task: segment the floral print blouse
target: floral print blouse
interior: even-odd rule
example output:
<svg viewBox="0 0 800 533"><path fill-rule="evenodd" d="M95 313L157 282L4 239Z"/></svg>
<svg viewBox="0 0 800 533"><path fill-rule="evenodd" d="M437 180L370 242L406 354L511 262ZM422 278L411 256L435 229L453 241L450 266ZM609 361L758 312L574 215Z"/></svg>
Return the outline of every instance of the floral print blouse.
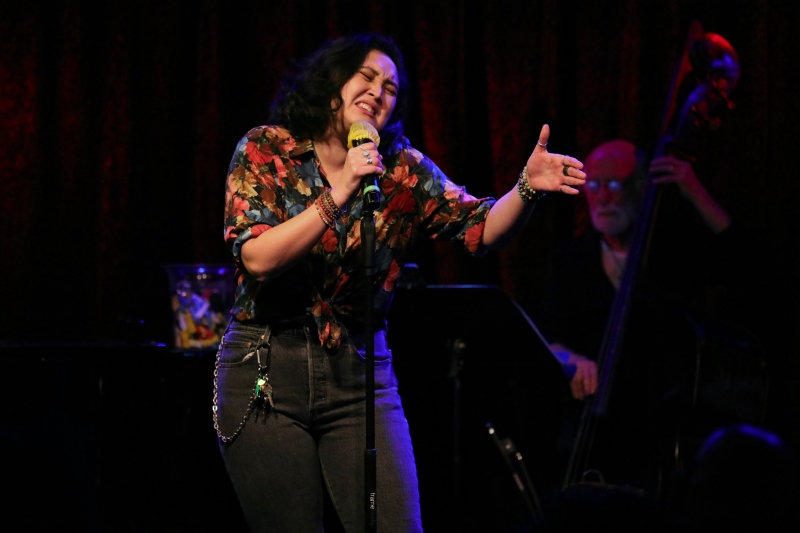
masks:
<svg viewBox="0 0 800 533"><path fill-rule="evenodd" d="M231 314L236 321L262 323L296 320L311 314L317 326L321 343L331 348L339 346L342 324L351 327L363 326L364 290L363 254L360 237L362 202L361 193L351 201L348 210L300 262L278 277L261 283L246 271L241 260L242 244L311 207L318 196L331 187L320 173L311 140L296 140L286 129L276 126L260 126L249 131L238 144L228 170L226 194L224 238L231 248L237 267L237 286ZM486 251L482 244L486 216L494 202L492 198L477 199L467 194L464 188L451 182L432 161L413 148L406 148L393 157L386 157L386 173L380 177L381 205L375 212L374 307L375 329L383 329L392 293L409 250L419 235L461 243L472 255L482 255Z"/></svg>

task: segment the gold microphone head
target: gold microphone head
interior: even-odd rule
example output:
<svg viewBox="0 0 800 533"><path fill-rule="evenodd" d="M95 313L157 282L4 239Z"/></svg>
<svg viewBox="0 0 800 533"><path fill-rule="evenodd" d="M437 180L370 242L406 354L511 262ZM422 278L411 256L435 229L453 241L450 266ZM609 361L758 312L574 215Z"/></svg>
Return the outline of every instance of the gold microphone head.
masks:
<svg viewBox="0 0 800 533"><path fill-rule="evenodd" d="M375 143L378 147L380 142L380 137L377 130L370 124L368 122L359 120L352 124L348 135L347 144L348 149L354 148L354 141L368 139ZM360 143L356 143L355 145L361 144Z"/></svg>

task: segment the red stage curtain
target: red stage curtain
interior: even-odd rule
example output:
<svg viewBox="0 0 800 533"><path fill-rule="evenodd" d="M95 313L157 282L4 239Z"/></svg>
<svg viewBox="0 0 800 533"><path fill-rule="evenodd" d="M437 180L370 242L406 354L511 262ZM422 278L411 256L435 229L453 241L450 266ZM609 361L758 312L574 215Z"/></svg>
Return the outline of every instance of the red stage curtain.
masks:
<svg viewBox="0 0 800 533"><path fill-rule="evenodd" d="M544 122L552 127L550 150L583 158L596 143L621 136L647 148L654 142L671 78L691 19L728 38L740 54L743 81L734 96L737 108L717 134L702 178L738 221L761 233L772 258L767 262L742 250L743 260L760 261L767 290L776 290L775 306L762 314L761 332L782 352L796 354L799 346L797 218L798 183L794 159L800 134L796 3L755 0L645 2L641 1L549 0L514 2L427 0L388 3L345 0L277 2L166 1L93 3L69 0L58 3L7 1L0 8L0 176L2 180L0 334L1 339L95 339L116 337L126 320L143 319L160 325L168 316L167 283L161 263L230 261L222 239L223 191L227 164L237 140L251 127L264 123L282 71L331 36L362 30L387 32L397 40L407 59L413 103L406 129L410 140L474 195L501 195L513 186ZM524 233L506 250L477 261L448 246L423 243L416 258L430 283L499 283L515 298L531 300L539 293L547 253L585 223L580 200L552 194L540 204Z"/></svg>

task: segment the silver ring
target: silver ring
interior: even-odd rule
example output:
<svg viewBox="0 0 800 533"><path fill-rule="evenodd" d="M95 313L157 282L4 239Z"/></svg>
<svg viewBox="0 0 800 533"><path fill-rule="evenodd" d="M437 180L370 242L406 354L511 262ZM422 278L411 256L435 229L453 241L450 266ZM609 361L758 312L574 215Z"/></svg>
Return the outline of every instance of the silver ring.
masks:
<svg viewBox="0 0 800 533"><path fill-rule="evenodd" d="M547 142L543 143L541 143L537 138L537 144L542 147L545 148L546 148L548 143Z"/></svg>
<svg viewBox="0 0 800 533"><path fill-rule="evenodd" d="M373 165L373 161L371 157L367 157L366 159L366 163L369 165Z"/></svg>
<svg viewBox="0 0 800 533"><path fill-rule="evenodd" d="M369 156L369 151L362 149L362 156L366 157L365 158Z"/></svg>
<svg viewBox="0 0 800 533"><path fill-rule="evenodd" d="M564 193L563 189L564 185L563 184L559 186L559 192Z"/></svg>

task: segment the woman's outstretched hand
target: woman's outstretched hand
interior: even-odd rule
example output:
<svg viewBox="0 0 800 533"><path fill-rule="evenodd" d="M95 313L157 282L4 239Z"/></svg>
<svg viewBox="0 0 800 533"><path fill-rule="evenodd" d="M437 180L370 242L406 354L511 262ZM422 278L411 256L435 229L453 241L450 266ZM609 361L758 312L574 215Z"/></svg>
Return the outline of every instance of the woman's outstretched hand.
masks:
<svg viewBox="0 0 800 533"><path fill-rule="evenodd" d="M525 169L527 176L528 183L535 191L556 191L573 195L580 193L575 187L585 184L586 174L582 171L583 163L574 157L547 152L547 145L550 133L549 125L545 124L542 128L536 146L528 160Z"/></svg>

